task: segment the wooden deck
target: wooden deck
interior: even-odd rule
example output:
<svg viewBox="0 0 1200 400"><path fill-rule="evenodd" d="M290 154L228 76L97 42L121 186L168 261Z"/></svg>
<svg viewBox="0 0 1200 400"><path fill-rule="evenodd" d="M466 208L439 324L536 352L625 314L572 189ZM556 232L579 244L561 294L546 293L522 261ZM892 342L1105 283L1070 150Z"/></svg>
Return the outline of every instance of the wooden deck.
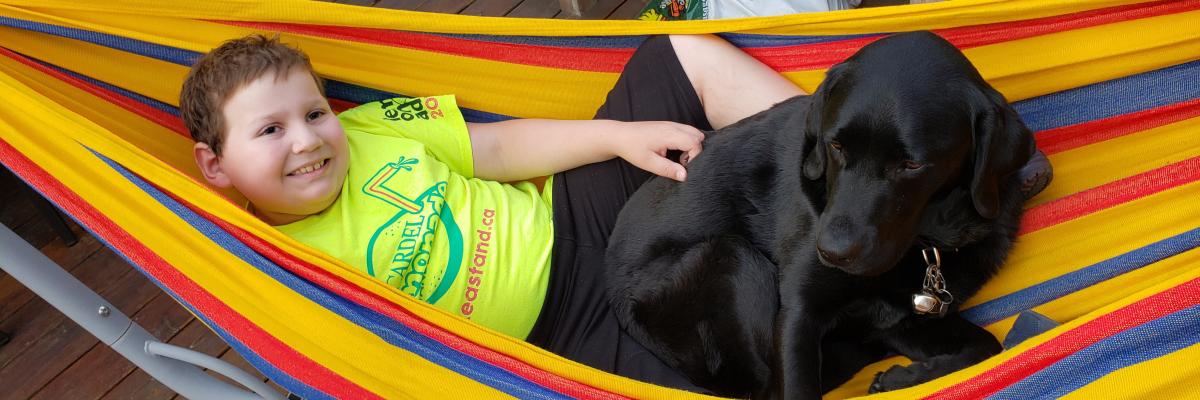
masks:
<svg viewBox="0 0 1200 400"><path fill-rule="evenodd" d="M10 342L0 347L0 400L13 399L172 399L180 396L147 375L6 274L0 271L0 330L11 335ZM256 373L248 364L205 326L117 255L71 221L66 222L80 239L74 246L65 246L35 205L40 199L7 171L0 167L0 222L12 229L161 340L218 357ZM343 0L338 2L363 6L470 15L540 18L570 18L559 7L559 0ZM587 8L582 11L582 19L633 19L649 0L579 0ZM887 5L907 2L899 0L867 1L868 5Z"/></svg>

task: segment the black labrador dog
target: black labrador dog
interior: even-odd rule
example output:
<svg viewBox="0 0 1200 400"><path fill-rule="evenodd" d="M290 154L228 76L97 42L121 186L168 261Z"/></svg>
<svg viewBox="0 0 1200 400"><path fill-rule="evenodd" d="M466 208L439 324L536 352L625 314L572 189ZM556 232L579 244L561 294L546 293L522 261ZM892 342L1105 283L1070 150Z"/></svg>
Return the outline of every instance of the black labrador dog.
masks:
<svg viewBox="0 0 1200 400"><path fill-rule="evenodd" d="M896 366L876 376L871 392L907 388L976 363L1002 350L994 336L956 314L957 305L975 293L1000 267L1013 244L1023 207L1017 172L1035 152L1033 136L1005 100L955 47L930 32L894 34L871 44L831 69L814 95L798 96L707 136L704 153L688 164L689 179L684 183L658 178L643 184L620 213L606 256L609 294L621 326L664 361L702 387L724 396L767 398L816 398L842 383L867 364L897 353L915 361L909 366Z"/></svg>

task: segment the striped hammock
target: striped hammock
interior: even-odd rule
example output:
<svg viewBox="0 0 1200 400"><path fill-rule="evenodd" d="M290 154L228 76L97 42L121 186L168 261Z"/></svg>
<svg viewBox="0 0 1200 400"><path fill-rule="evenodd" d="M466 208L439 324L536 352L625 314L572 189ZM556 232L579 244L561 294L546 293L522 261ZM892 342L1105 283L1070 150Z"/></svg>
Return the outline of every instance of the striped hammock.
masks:
<svg viewBox="0 0 1200 400"><path fill-rule="evenodd" d="M176 108L178 90L191 62L221 41L258 32L275 32L308 52L337 109L392 96L456 95L469 121L490 121L521 117L589 119L644 34L721 32L724 37L812 92L826 69L887 32L929 29L960 47L990 82L1013 102L1056 168L1054 184L1028 203L1017 247L999 276L963 306L966 317L1003 339L1022 310L1034 310L1062 324L975 366L922 385L872 398L978 398L982 397L1179 398L1200 376L1200 131L1200 1L1060 0L972 0L753 19L672 22L539 20L438 15L299 1L0 0L0 160L182 303L274 382L305 398L675 398L700 397L603 373L470 323L411 298L345 264L295 242L238 208L241 199L203 186ZM896 358L874 363L828 396L835 398L861 396L875 373L904 360Z"/></svg>

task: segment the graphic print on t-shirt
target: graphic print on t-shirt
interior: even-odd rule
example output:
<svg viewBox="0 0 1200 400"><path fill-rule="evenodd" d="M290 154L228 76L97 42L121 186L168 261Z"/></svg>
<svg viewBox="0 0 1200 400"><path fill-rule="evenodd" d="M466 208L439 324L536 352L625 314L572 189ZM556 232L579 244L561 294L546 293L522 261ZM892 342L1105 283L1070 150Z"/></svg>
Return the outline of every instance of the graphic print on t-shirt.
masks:
<svg viewBox="0 0 1200 400"><path fill-rule="evenodd" d="M392 179L405 171L411 172L420 159L400 156L398 161L388 163L380 168L361 188L365 194L385 202L396 209L396 214L376 230L371 237L366 250L367 273L381 278L386 282L406 293L431 304L436 304L452 285L462 262L463 236L452 214L450 207L446 207L445 191L448 184L444 181L437 182L413 198L408 196L388 184ZM449 251L449 256L440 276L425 276L429 272L437 273L438 269L430 270L430 251L439 229L443 229ZM374 248L378 238L391 236L400 238L395 248ZM376 255L391 262L384 266L375 266ZM376 274L376 267L387 268L386 272L380 276Z"/></svg>

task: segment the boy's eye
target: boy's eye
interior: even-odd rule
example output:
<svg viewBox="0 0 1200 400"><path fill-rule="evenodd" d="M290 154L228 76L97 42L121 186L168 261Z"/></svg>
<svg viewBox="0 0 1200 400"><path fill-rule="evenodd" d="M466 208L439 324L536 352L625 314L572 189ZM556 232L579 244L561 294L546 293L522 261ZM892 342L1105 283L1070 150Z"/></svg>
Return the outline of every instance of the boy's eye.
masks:
<svg viewBox="0 0 1200 400"><path fill-rule="evenodd" d="M313 111L308 114L308 120L313 121L311 120L315 120L318 119L326 114L323 110L315 110L317 111Z"/></svg>
<svg viewBox="0 0 1200 400"><path fill-rule="evenodd" d="M266 135L278 133L279 129L279 127L274 125L272 125L265 128L260 133Z"/></svg>

